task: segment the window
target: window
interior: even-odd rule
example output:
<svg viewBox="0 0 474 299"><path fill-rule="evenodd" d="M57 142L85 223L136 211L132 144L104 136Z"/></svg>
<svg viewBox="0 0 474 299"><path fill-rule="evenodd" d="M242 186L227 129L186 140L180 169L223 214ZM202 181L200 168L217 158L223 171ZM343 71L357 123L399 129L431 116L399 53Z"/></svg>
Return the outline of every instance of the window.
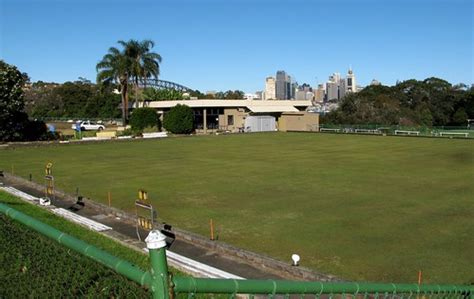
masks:
<svg viewBox="0 0 474 299"><path fill-rule="evenodd" d="M232 115L228 115L227 118L227 125L234 125L234 116Z"/></svg>

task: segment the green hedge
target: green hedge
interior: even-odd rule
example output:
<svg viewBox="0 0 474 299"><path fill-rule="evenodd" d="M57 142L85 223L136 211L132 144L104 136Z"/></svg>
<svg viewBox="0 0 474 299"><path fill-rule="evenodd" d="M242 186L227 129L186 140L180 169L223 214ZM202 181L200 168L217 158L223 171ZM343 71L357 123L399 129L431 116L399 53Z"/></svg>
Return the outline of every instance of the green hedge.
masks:
<svg viewBox="0 0 474 299"><path fill-rule="evenodd" d="M130 118L129 122L131 126L133 131L137 131L141 132L148 127L157 127L160 132L161 130L161 122L156 112L153 108L146 107L142 108L138 108L133 111Z"/></svg>
<svg viewBox="0 0 474 299"><path fill-rule="evenodd" d="M166 129L172 133L177 134L188 134L193 132L194 128L194 118L192 109L188 106L179 104L170 109L170 111L164 116L164 125L165 129Z"/></svg>

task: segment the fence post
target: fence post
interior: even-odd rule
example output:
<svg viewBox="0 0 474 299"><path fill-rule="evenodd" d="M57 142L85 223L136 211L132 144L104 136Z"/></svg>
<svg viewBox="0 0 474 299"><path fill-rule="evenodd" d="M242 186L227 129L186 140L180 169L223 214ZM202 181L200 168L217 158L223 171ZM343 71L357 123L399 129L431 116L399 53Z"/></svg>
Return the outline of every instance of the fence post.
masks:
<svg viewBox="0 0 474 299"><path fill-rule="evenodd" d="M158 299L169 299L170 295L169 278L167 261L166 256L166 237L162 233L157 230L152 230L150 232L145 240L149 253L151 265L151 273L153 282L151 288L153 298Z"/></svg>

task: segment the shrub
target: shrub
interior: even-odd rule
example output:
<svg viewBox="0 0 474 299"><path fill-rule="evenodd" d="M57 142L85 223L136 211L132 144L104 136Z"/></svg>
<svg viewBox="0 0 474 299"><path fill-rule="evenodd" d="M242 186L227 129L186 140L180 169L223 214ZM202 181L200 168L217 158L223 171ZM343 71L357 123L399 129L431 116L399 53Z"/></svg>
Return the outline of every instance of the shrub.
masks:
<svg viewBox="0 0 474 299"><path fill-rule="evenodd" d="M188 134L193 132L194 126L194 118L192 109L188 106L179 104L171 108L169 112L165 115L163 124L166 129L172 133L177 134Z"/></svg>
<svg viewBox="0 0 474 299"><path fill-rule="evenodd" d="M131 115L129 122L131 126L133 131L137 132L141 132L147 127L153 127L157 126L159 131L161 128L161 122L156 112L153 108L145 107L143 108L139 108L135 109Z"/></svg>
<svg viewBox="0 0 474 299"><path fill-rule="evenodd" d="M118 132L118 136L132 136L134 135L132 130L130 129L126 129L122 131L120 131Z"/></svg>
<svg viewBox="0 0 474 299"><path fill-rule="evenodd" d="M42 138L48 132L46 124L42 121L32 120L34 121L29 121L26 125L24 134L24 138L27 140L38 140Z"/></svg>

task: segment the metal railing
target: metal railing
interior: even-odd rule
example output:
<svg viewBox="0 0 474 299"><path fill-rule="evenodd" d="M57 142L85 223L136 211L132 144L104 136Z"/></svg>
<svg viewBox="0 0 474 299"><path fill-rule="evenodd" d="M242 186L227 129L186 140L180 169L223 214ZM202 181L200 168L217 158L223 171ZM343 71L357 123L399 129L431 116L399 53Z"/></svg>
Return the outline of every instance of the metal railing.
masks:
<svg viewBox="0 0 474 299"><path fill-rule="evenodd" d="M84 116L82 117L77 116L73 117L38 117L36 118L45 122L69 122L72 124L79 120L88 120L96 122L100 121L104 123L121 123L123 119L117 118L97 117L90 117Z"/></svg>
<svg viewBox="0 0 474 299"><path fill-rule="evenodd" d="M458 285L414 284L368 283L345 282L341 283L273 280L259 280L215 279L184 277L174 277L169 274L166 256L166 247L165 236L158 231L151 231L145 241L149 250L150 264L150 270L144 271L125 260L116 257L94 246L75 238L6 205L0 203L0 212L36 231L56 241L64 246L74 250L108 267L141 285L149 288L154 298L169 299L185 292L191 298L198 294L228 294L231 298L238 294L245 294L251 297L255 295L264 295L272 297L276 295L283 295L287 297L294 294L301 295L302 298L310 295L317 298L323 297L328 298L426 298L430 297L441 298L474 298L474 286Z"/></svg>
<svg viewBox="0 0 474 299"><path fill-rule="evenodd" d="M411 126L395 125L391 126L374 124L320 124L319 129L320 132L342 133L371 134L402 135L417 136L442 137L453 137L474 138L474 126L435 126L431 127L421 126Z"/></svg>

